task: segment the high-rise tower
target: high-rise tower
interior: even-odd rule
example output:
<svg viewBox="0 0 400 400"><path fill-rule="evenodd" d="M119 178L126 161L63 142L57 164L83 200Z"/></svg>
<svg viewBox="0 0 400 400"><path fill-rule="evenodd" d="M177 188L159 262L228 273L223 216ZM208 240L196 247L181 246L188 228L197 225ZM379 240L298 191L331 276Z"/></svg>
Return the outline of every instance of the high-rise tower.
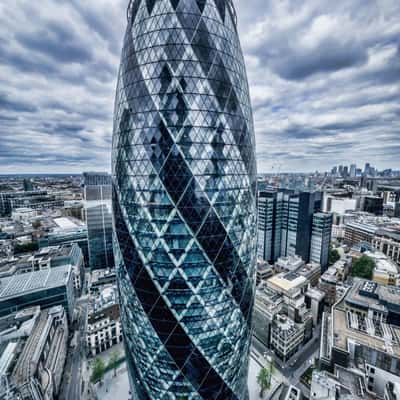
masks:
<svg viewBox="0 0 400 400"><path fill-rule="evenodd" d="M128 25L124 41L116 95L113 142L113 173L114 181L113 206L115 229L115 253L120 296L122 321L132 390L135 399L200 399L243 400L248 399L247 376L255 277L256 235L256 172L253 124L245 69L236 26L236 16L231 0L132 0L128 8Z"/></svg>

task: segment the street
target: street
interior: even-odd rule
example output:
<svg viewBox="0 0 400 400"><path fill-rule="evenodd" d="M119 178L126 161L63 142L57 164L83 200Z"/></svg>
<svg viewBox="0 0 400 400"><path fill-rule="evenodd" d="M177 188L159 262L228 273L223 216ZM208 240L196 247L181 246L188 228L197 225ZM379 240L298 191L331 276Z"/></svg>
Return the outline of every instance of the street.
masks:
<svg viewBox="0 0 400 400"><path fill-rule="evenodd" d="M82 393L82 378L86 373L82 369L86 363L86 355L85 351L86 345L85 341L86 339L87 305L88 301L87 297L82 297L77 300L77 320L75 325L76 331L70 333L76 335L76 341L75 343L76 347L68 347L68 352L67 359L64 371L64 376L60 396L60 400L80 400ZM87 382L84 383L84 390L87 386Z"/></svg>

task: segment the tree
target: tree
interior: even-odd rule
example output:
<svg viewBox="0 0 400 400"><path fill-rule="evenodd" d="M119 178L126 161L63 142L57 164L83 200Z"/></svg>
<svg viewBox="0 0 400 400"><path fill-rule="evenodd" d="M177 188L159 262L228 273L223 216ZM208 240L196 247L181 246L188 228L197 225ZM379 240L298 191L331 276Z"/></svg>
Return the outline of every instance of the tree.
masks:
<svg viewBox="0 0 400 400"><path fill-rule="evenodd" d="M269 369L268 369L264 367L260 370L257 376L257 382L260 386L260 397L262 398L264 395L265 390L269 389L271 385L271 384L272 364Z"/></svg>
<svg viewBox="0 0 400 400"><path fill-rule="evenodd" d="M14 248L14 253L17 254L25 253L30 252L36 251L39 249L38 244L37 242L27 242L29 243L21 244L16 244Z"/></svg>
<svg viewBox="0 0 400 400"><path fill-rule="evenodd" d="M104 376L105 370L105 365L104 361L99 357L96 357L93 362L92 365L92 369L91 382L94 383L100 382L101 385Z"/></svg>
<svg viewBox="0 0 400 400"><path fill-rule="evenodd" d="M375 267L375 263L373 259L365 255L363 255L353 263L351 273L351 275L357 277L365 279L370 280L372 279L373 271Z"/></svg>
<svg viewBox="0 0 400 400"><path fill-rule="evenodd" d="M108 368L113 369L114 371L114 377L116 376L117 368L120 363L120 353L116 350L111 353L110 356L108 363Z"/></svg>
<svg viewBox="0 0 400 400"><path fill-rule="evenodd" d="M341 258L340 254L337 249L330 248L329 253L329 265L333 265L336 262Z"/></svg>

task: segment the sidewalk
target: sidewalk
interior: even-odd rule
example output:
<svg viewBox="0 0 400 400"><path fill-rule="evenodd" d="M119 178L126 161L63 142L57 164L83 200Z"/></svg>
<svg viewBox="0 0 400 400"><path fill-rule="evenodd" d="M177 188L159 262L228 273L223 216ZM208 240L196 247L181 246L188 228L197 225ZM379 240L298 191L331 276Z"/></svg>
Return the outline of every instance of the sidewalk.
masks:
<svg viewBox="0 0 400 400"><path fill-rule="evenodd" d="M281 374L277 368L274 369L271 381L271 386L269 390L265 391L263 399L260 396L260 388L257 382L257 376L262 367L270 368L266 360L263 355L258 352L254 349L251 350L250 360L248 380L249 394L249 400L261 400L268 399L271 394L275 391L278 386L282 384L282 382L286 382L286 378Z"/></svg>
<svg viewBox="0 0 400 400"><path fill-rule="evenodd" d="M117 371L117 376L114 377L114 371L109 371L105 374L102 386L98 385L100 384L93 385L96 395L98 400L126 400L130 399L129 389L129 382L127 368L126 363L123 363Z"/></svg>

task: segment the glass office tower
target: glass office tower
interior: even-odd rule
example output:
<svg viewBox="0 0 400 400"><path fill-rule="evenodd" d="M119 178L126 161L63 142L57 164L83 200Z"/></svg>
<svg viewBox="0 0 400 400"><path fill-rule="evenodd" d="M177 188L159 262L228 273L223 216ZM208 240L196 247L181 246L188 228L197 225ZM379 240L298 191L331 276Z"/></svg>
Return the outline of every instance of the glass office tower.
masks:
<svg viewBox="0 0 400 400"><path fill-rule="evenodd" d="M112 211L111 207L112 187L112 180L110 174L104 173L86 172L83 174L84 194L86 219L87 227L89 258L89 265L91 269L105 269L114 267L113 245L112 238Z"/></svg>
<svg viewBox="0 0 400 400"><path fill-rule="evenodd" d="M115 254L120 295L122 321L132 390L134 399L197 399L244 400L248 398L247 377L255 278L256 236L256 171L254 134L246 73L237 32L235 11L230 0L132 0L128 9L128 24L123 48L116 96L113 143L113 206L115 230Z"/></svg>

